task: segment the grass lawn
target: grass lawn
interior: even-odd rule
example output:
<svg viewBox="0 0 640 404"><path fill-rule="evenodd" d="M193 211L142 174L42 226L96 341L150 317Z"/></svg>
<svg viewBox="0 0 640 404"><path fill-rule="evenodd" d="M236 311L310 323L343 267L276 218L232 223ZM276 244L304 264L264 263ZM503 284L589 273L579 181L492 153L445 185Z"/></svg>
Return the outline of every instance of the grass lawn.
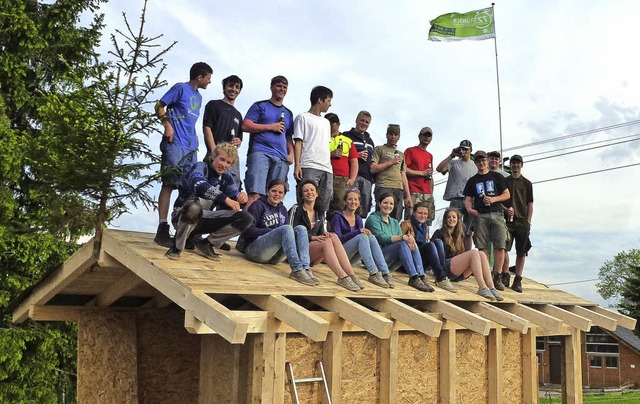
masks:
<svg viewBox="0 0 640 404"><path fill-rule="evenodd" d="M587 395L584 395L584 403L597 403L601 404L612 403L640 403L640 392L631 392L623 394L617 393L609 393L602 395L595 395L591 394ZM561 397L557 397L552 399L551 404L558 404L562 402ZM540 397L540 404L549 404L549 399L545 397Z"/></svg>

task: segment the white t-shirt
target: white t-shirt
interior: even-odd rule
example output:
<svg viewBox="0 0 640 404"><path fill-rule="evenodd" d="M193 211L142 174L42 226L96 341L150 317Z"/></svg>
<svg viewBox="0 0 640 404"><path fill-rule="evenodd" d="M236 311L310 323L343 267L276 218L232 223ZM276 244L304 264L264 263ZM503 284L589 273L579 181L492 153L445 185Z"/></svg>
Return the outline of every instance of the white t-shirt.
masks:
<svg viewBox="0 0 640 404"><path fill-rule="evenodd" d="M294 122L294 129L293 140L297 139L302 140L302 149L300 163L300 168L310 168L333 173L331 162L330 151L331 133L330 122L323 117L315 115L309 112L304 112L295 117Z"/></svg>

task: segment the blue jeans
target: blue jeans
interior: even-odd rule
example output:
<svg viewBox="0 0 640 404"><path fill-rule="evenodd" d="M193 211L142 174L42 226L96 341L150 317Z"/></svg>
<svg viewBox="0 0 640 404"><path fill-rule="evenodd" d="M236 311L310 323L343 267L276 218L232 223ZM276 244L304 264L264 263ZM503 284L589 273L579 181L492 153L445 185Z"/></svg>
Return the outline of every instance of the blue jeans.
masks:
<svg viewBox="0 0 640 404"><path fill-rule="evenodd" d="M254 262L266 264L275 264L287 260L291 268L295 272L304 269L310 268L309 245L307 230L304 226L299 225L294 228L289 225L283 225L259 237L247 246L245 252L246 258Z"/></svg>
<svg viewBox="0 0 640 404"><path fill-rule="evenodd" d="M369 273L374 273L379 270L382 274L388 274L389 270L380 246L375 236L361 233L344 243L343 246L351 262L356 262L360 259L362 259Z"/></svg>
<svg viewBox="0 0 640 404"><path fill-rule="evenodd" d="M391 271L394 271L400 267L403 266L408 273L410 277L417 276L415 275L424 276L424 270L422 265L422 261L419 250L411 251L407 243L403 241L397 241L381 248L385 259Z"/></svg>
<svg viewBox="0 0 640 404"><path fill-rule="evenodd" d="M247 193L254 193L266 195L266 187L273 179L279 179L285 182L285 188L288 192L288 185L287 178L289 167L288 162L278 157L259 152L251 152L247 158L247 168L245 174L245 185Z"/></svg>
<svg viewBox="0 0 640 404"><path fill-rule="evenodd" d="M446 271L446 256L443 241L439 239L433 239L433 240L424 244L419 247L420 255L421 255L423 268L431 267L438 282L442 281L447 278Z"/></svg>

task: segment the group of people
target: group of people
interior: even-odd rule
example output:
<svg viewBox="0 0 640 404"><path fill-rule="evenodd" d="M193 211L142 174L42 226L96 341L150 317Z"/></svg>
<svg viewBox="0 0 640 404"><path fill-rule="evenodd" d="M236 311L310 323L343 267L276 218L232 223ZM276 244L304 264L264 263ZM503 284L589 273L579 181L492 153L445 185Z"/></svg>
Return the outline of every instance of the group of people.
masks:
<svg viewBox="0 0 640 404"><path fill-rule="evenodd" d="M433 157L427 150L434 132L426 126L418 134L418 145L403 152L397 149L401 125L388 124L385 144L376 147L367 130L372 119L369 112L361 110L351 131L341 133L339 116L328 112L333 98L332 90L323 86L315 86L310 93L310 109L295 116L283 105L289 83L283 75L271 79L271 98L253 103L244 117L233 105L242 89L242 80L235 75L222 80L224 98L208 102L204 109L203 132L207 153L203 162L196 162L198 139L195 123L199 115L202 98L198 91L211 83L212 69L205 62L192 65L189 82L176 84L159 101L156 108L164 127L162 143L162 187L159 197L159 224L155 239L158 244L168 247L166 257L177 260L186 248L213 260L220 260L219 250L231 249L226 240L239 235L236 246L249 260L260 263L277 263L286 260L291 269L290 278L309 286L320 283L310 268L323 261L336 276L339 285L354 292L365 288L353 268L358 264L368 270L368 281L381 288L393 288L395 284L391 272L402 267L409 276L408 285L428 293L434 290L425 277L425 270L432 270L438 287L456 293L452 281L474 275L479 287L478 294L488 299L501 300L508 267L507 242L515 238L517 252L515 290L530 243L528 234L532 211L531 183L521 176L522 158L516 155L511 158L512 173L508 178L488 169L485 152L478 151L471 163L471 142L464 140L435 170L449 175L445 197L452 204L445 213L442 225L430 238L430 228L435 216L433 193ZM290 164L296 181L296 204L288 210L282 203L289 188L287 180ZM250 134L244 183L241 177L237 148L242 144L244 131ZM170 237L168 218L171 193L175 188L179 191L171 217L176 237ZM493 277L487 259L492 242L495 260ZM373 190L376 211L370 215ZM471 248L471 233L478 250ZM469 163L478 167L472 173Z"/></svg>

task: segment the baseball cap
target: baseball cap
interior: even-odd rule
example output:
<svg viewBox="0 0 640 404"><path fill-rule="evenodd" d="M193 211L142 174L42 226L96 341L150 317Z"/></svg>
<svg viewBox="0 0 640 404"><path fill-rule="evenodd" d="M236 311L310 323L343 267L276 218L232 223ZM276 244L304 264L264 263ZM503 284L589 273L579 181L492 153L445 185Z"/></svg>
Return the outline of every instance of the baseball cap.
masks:
<svg viewBox="0 0 640 404"><path fill-rule="evenodd" d="M420 130L419 135L429 134L428 135L432 136L433 134L431 128L427 127L424 127Z"/></svg>
<svg viewBox="0 0 640 404"><path fill-rule="evenodd" d="M400 125L398 124L389 124L387 128L387 134L400 134Z"/></svg>
<svg viewBox="0 0 640 404"><path fill-rule="evenodd" d="M487 157L487 153L481 150L479 150L474 153L474 160L478 158L485 158Z"/></svg>
<svg viewBox="0 0 640 404"><path fill-rule="evenodd" d="M510 157L510 162L513 161L518 161L522 163L523 163L523 160L521 156L517 154L514 155Z"/></svg>
<svg viewBox="0 0 640 404"><path fill-rule="evenodd" d="M500 152L496 151L492 151L488 153L487 154L488 157L493 157L500 158L501 156Z"/></svg>
<svg viewBox="0 0 640 404"><path fill-rule="evenodd" d="M288 81L285 76L279 75L274 77L273 77L271 81L271 86L281 83L287 85L288 85Z"/></svg>
<svg viewBox="0 0 640 404"><path fill-rule="evenodd" d="M464 140L460 142L460 147L464 149L471 149L472 147L472 143L468 140Z"/></svg>

